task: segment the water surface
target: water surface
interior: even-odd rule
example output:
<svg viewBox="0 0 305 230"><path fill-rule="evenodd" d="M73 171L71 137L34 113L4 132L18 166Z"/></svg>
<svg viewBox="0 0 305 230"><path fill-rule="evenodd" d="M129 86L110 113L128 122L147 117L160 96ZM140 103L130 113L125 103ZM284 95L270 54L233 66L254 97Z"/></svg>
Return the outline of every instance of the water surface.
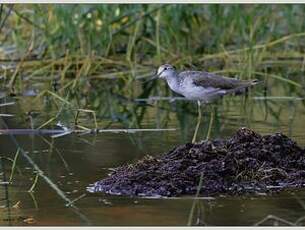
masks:
<svg viewBox="0 0 305 230"><path fill-rule="evenodd" d="M136 119L138 115L127 117L134 108L145 108L144 115L139 127L135 127L136 122L124 123L124 119L109 123L111 117L98 116L98 125L102 127L121 128L177 128L177 131L141 132L132 134L120 133L109 133L78 135L74 134L53 138L48 135L15 135L18 144L34 161L47 176L61 189L70 200L83 196L73 204L78 208L65 207L66 202L40 177L33 193L26 192L32 185L35 178L35 171L21 154L18 158L12 184L8 186L8 198L5 194L5 187L1 188L2 198L1 205L9 204L10 210L2 208L0 225L90 225L105 226L114 225L118 226L143 225L187 225L194 197L164 198L137 198L113 196L102 194L87 194L86 187L90 184L107 176L113 168L136 161L147 154L155 156L166 152L175 146L190 141L195 127L197 111L195 103L183 101L170 102L166 101L151 103L151 105L126 103L117 104L116 95L108 95L108 99L101 96L101 100L113 99L113 107L120 106L122 113L112 113L116 115L126 115L126 120ZM207 132L211 111L216 110L211 137L229 138L239 127L247 126L262 134L282 132L294 140L303 147L305 143L304 125L305 121L305 110L304 101L297 99L295 93L290 92L284 84L274 84L266 90L268 96L289 96L293 99L281 98L264 100L264 86L259 86L250 92L247 98L242 96L226 98L203 108L204 116L198 139L204 139ZM268 215L274 215L292 222L305 215L304 200L305 190L287 191L272 195L241 196L237 197L223 196L204 198L196 203L193 225L197 219L208 225L253 225ZM1 102L16 101L15 105L1 107L0 113L13 114L13 117L1 117L1 128L23 128L38 127L59 111L60 106L48 105L45 98L37 100L31 95L12 97L4 96ZM15 158L16 146L9 135L0 135L0 150L2 158L2 166L7 178L10 176L12 163L7 158ZM93 126L91 115L82 115L79 122ZM66 124L70 114L65 110L66 116L59 116L57 120ZM266 221L264 225L273 225L274 221ZM102 110L97 103L96 110ZM96 88L96 93L103 89ZM31 110L32 118L28 117ZM38 90L44 87L40 85Z"/></svg>

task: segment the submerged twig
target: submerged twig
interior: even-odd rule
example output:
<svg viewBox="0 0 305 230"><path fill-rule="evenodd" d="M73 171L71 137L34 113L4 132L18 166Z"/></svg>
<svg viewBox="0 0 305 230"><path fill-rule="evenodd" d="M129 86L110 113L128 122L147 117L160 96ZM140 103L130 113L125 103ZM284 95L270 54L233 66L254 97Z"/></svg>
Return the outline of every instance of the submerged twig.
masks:
<svg viewBox="0 0 305 230"><path fill-rule="evenodd" d="M0 117L12 117L16 115L10 114L0 114Z"/></svg>
<svg viewBox="0 0 305 230"><path fill-rule="evenodd" d="M21 154L28 162L34 169L37 173L37 175L41 177L57 194L59 196L67 203L71 203L71 201L57 185L46 175L45 174L33 160L27 153L19 144L13 134L10 134L11 139L17 148L21 150L20 151ZM81 213L77 207L72 204L72 205L68 206L74 209L71 210L73 211L83 220L88 224L90 224L90 222L85 215ZM8 127L4 120L3 119L3 123L6 128L7 131L8 129Z"/></svg>
<svg viewBox="0 0 305 230"><path fill-rule="evenodd" d="M60 137L71 134L72 133L74 132L71 130L67 130L69 131L65 131L61 133L52 135L51 137L54 138Z"/></svg>
<svg viewBox="0 0 305 230"><path fill-rule="evenodd" d="M264 223L269 220L277 221L285 224L291 226L295 226L295 224L282 218L272 215L269 215L267 216L261 220L254 224L254 226L258 226Z"/></svg>
<svg viewBox="0 0 305 230"><path fill-rule="evenodd" d="M78 197L74 199L69 203L66 204L67 207L72 205L73 204L77 201L85 197L87 195L85 193L83 194Z"/></svg>
<svg viewBox="0 0 305 230"><path fill-rule="evenodd" d="M256 96L258 97L253 97L254 100L292 100L301 101L305 99L305 98L301 97L285 96Z"/></svg>
<svg viewBox="0 0 305 230"><path fill-rule="evenodd" d="M36 185L38 181L39 175L39 173L37 173L35 177L34 181L31 187L31 188L27 191L31 193L32 192L33 192Z"/></svg>
<svg viewBox="0 0 305 230"><path fill-rule="evenodd" d="M30 192L28 193L33 201L34 205L36 210L38 210L39 206L38 208L38 204L34 195L34 193Z"/></svg>
<svg viewBox="0 0 305 230"><path fill-rule="evenodd" d="M2 107L10 105L14 105L16 103L14 102L7 102L9 103L4 103L0 104L0 107Z"/></svg>
<svg viewBox="0 0 305 230"><path fill-rule="evenodd" d="M53 149L54 147L54 151L58 154L59 157L62 161L67 171L70 171L70 168L68 164L59 150L54 146L53 140L52 138L52 143L47 140L47 139L42 136L40 136L45 143L50 146L50 153Z"/></svg>
<svg viewBox="0 0 305 230"><path fill-rule="evenodd" d="M294 224L298 226L301 222L305 220L305 216L301 216L303 217L298 218L295 222Z"/></svg>
<svg viewBox="0 0 305 230"><path fill-rule="evenodd" d="M158 101L168 101L173 102L177 100L181 100L188 101L190 100L184 97L168 97L156 96L152 96L148 98L138 98L134 100L137 102Z"/></svg>
<svg viewBox="0 0 305 230"><path fill-rule="evenodd" d="M42 135L53 135L53 137L57 137L73 133L81 134L84 133L98 134L99 133L127 133L146 132L150 132L171 131L176 131L176 129L174 128L169 128L165 129L70 129L66 130L58 129L0 129L0 135L27 135L31 134Z"/></svg>

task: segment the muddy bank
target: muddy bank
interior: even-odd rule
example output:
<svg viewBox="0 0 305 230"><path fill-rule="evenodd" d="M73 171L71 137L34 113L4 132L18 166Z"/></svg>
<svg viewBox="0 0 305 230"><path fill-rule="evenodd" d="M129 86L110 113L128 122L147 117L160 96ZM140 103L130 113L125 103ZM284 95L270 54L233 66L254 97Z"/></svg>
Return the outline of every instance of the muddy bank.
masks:
<svg viewBox="0 0 305 230"><path fill-rule="evenodd" d="M279 133L263 136L247 128L240 128L230 139L218 139L192 144L190 143L176 147L167 153L155 158L148 156L141 160L133 164L117 168L109 177L95 183L87 189L90 192L101 192L119 195L146 196L171 196L192 195L196 193L198 186L201 174L203 179L200 191L201 195L231 194L232 195L250 193L264 193L272 191L278 191L287 188L296 188L305 186L305 151L285 135Z"/></svg>

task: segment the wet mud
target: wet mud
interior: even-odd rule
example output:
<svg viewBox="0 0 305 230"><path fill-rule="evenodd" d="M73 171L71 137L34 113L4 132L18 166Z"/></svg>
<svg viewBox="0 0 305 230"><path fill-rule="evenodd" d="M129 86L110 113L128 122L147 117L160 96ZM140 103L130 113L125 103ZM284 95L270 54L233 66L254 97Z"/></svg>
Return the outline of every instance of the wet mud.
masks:
<svg viewBox="0 0 305 230"><path fill-rule="evenodd" d="M201 196L208 196L220 194L236 195L247 194L262 194L280 191L284 189L291 189L300 188L305 186L305 151L292 140L279 132L271 135L261 135L247 128L241 128L231 137L227 139L217 139L195 143L196 144L189 143L175 147L170 151L157 157L147 156L137 162L117 168L110 176L95 183L86 189L90 192L101 192L118 195L141 196L171 196L194 195L199 190ZM202 185L199 189L199 185L200 179Z"/></svg>

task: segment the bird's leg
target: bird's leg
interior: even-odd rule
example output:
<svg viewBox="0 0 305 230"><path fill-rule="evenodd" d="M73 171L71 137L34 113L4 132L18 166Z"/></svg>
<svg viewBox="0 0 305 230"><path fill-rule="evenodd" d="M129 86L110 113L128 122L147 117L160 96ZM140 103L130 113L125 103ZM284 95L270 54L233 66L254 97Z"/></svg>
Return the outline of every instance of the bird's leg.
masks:
<svg viewBox="0 0 305 230"><path fill-rule="evenodd" d="M214 107L212 107L212 110L210 114L210 120L207 134L206 139L207 141L210 137L213 124L214 116Z"/></svg>
<svg viewBox="0 0 305 230"><path fill-rule="evenodd" d="M197 122L194 134L192 139L192 143L195 143L196 141L196 137L198 132L202 117L201 110L201 103L198 99L197 103L198 107L198 113Z"/></svg>

